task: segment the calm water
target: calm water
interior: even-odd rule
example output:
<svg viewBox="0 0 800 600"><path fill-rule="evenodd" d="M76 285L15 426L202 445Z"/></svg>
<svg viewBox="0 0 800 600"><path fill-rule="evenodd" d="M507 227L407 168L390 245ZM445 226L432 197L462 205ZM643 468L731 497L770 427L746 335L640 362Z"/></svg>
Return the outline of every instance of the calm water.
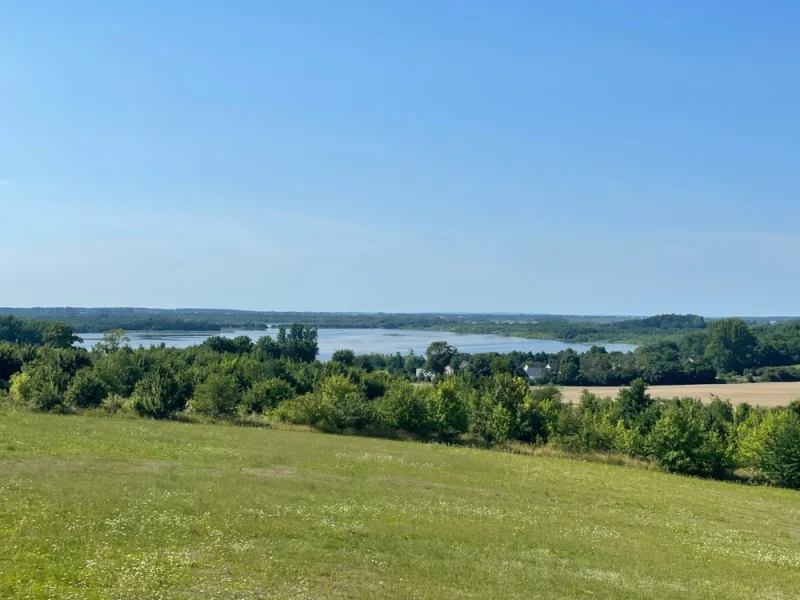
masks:
<svg viewBox="0 0 800 600"><path fill-rule="evenodd" d="M457 334L448 332L374 329L319 329L319 358L324 361L329 359L336 349L351 349L358 353L406 353L412 349L418 354L423 354L431 342L444 340L466 353L492 352L506 353L514 350L553 353L570 348L582 353L590 348L592 344L576 344L547 340L536 340L488 335ZM230 338L245 334L255 341L266 334L274 336L278 333L275 328L268 332L240 330L220 333L196 332L128 332L133 347L165 344L170 347L183 348L201 343L212 335L223 335ZM80 334L84 341L82 346L89 349L102 338L102 334ZM625 344L604 344L608 350L632 351L637 346Z"/></svg>

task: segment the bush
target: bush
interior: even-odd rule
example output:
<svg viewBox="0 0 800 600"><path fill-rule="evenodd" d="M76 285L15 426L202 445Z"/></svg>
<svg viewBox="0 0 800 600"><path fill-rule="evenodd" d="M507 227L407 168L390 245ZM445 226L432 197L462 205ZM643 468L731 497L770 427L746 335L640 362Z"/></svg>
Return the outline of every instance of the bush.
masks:
<svg viewBox="0 0 800 600"><path fill-rule="evenodd" d="M77 373L70 383L66 391L65 400L68 404L77 408L92 408L100 405L107 395L107 392L101 381L95 376L91 368L84 368Z"/></svg>
<svg viewBox="0 0 800 600"><path fill-rule="evenodd" d="M381 371L374 372L365 374L361 382L361 386L366 396L370 400L374 400L383 396L392 383L392 378L388 373Z"/></svg>
<svg viewBox="0 0 800 600"><path fill-rule="evenodd" d="M629 427L638 420L641 415L651 406L652 402L651 398L647 392L648 387L644 380L640 379L636 379L631 383L630 387L620 390L618 397L618 401L621 415L627 427Z"/></svg>
<svg viewBox="0 0 800 600"><path fill-rule="evenodd" d="M499 444L513 438L516 430L516 420L509 410L500 404L496 404L493 409L489 417L486 430L486 440L491 443Z"/></svg>
<svg viewBox="0 0 800 600"><path fill-rule="evenodd" d="M715 432L710 430L708 420L703 407L697 400L686 399L674 403L665 410L647 437L645 442L649 457L667 471L679 473L701 475L722 475L728 465L727 453L723 442Z"/></svg>
<svg viewBox="0 0 800 600"><path fill-rule="evenodd" d="M770 414L764 421L761 426L760 436L763 441L757 464L760 475L773 484L796 489L800 489L800 418L794 411L782 410Z"/></svg>
<svg viewBox="0 0 800 600"><path fill-rule="evenodd" d="M459 395L456 378L450 378L437 384L428 398L429 402L429 411L433 433L443 440L452 440L468 430L468 415L465 403Z"/></svg>
<svg viewBox="0 0 800 600"><path fill-rule="evenodd" d="M356 356L353 350L344 349L342 350L336 350L331 357L331 361L343 364L346 366L353 366Z"/></svg>
<svg viewBox="0 0 800 600"><path fill-rule="evenodd" d="M28 375L26 395L28 399L28 403L33 409L41 411L51 411L62 405L69 382L69 376L52 360L43 360L26 365L24 372Z"/></svg>
<svg viewBox="0 0 800 600"><path fill-rule="evenodd" d="M347 429L362 429L373 422L372 408L361 390L346 377L339 375L334 375L325 379L319 390L284 403L277 411L278 417L293 423L310 425L324 430L337 431Z"/></svg>
<svg viewBox="0 0 800 600"><path fill-rule="evenodd" d="M205 381L196 386L191 405L192 411L210 416L224 416L232 414L240 399L240 392L237 380L234 376L226 374L212 373Z"/></svg>
<svg viewBox="0 0 800 600"><path fill-rule="evenodd" d="M414 386L407 382L395 382L387 391L383 398L379 401L376 407L381 423L392 430L401 430L422 437L427 437L431 432L431 426L429 413L428 388Z"/></svg>
<svg viewBox="0 0 800 600"><path fill-rule="evenodd" d="M131 398L133 410L140 415L159 419L168 418L178 411L184 408L185 404L179 392L179 386L173 374L165 367L159 366L137 383Z"/></svg>
<svg viewBox="0 0 800 600"><path fill-rule="evenodd" d="M526 396L519 410L518 419L518 436L520 440L536 443L546 443L549 438L562 411L568 409L562 400L562 395L560 389L552 385L532 389Z"/></svg>
<svg viewBox="0 0 800 600"><path fill-rule="evenodd" d="M19 372L12 375L10 382L11 383L10 392L11 401L18 405L30 406L32 403L32 390L31 392L30 374L26 372Z"/></svg>
<svg viewBox="0 0 800 600"><path fill-rule="evenodd" d="M260 413L266 410L272 409L295 396L295 392L291 385L285 381L276 378L272 378L255 382L250 389L244 393L241 406L244 413Z"/></svg>
<svg viewBox="0 0 800 600"><path fill-rule="evenodd" d="M564 450L578 453L593 452L606 452L614 450L617 445L617 419L607 417L616 413L616 407L613 401L602 400L590 394L583 394L580 406L574 408L568 407L561 412L556 422L551 441L554 445Z"/></svg>

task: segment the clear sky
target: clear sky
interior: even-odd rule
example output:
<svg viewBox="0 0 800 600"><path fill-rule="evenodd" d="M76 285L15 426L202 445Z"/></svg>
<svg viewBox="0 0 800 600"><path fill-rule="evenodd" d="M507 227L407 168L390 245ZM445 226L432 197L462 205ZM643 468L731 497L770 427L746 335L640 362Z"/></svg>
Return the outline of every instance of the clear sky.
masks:
<svg viewBox="0 0 800 600"><path fill-rule="evenodd" d="M510 311L595 314L699 313L710 316L800 314L800 2L658 1L321 0L317 1L0 1L0 305L134 306L367 311Z"/></svg>

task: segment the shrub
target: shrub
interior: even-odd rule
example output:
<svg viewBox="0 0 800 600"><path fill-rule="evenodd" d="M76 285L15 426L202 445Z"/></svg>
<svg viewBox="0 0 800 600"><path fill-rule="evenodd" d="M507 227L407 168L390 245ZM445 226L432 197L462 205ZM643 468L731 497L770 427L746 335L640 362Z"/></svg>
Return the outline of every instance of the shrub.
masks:
<svg viewBox="0 0 800 600"><path fill-rule="evenodd" d="M537 443L546 443L562 411L567 409L562 400L560 388L550 385L533 389L528 393L519 409L518 420L518 436L520 440Z"/></svg>
<svg viewBox="0 0 800 600"><path fill-rule="evenodd" d="M336 350L331 357L331 361L343 364L347 366L353 366L356 356L353 350L344 349L342 350Z"/></svg>
<svg viewBox="0 0 800 600"><path fill-rule="evenodd" d="M91 408L100 405L107 395L107 392L101 381L96 377L91 368L84 368L77 373L68 386L65 397L66 402L70 405L79 408Z"/></svg>
<svg viewBox="0 0 800 600"><path fill-rule="evenodd" d="M232 414L240 399L240 391L236 378L230 374L212 373L205 381L196 386L191 405L192 411L210 416L223 416Z"/></svg>
<svg viewBox="0 0 800 600"><path fill-rule="evenodd" d="M762 423L760 435L762 440L761 450L757 464L758 470L762 477L777 485L796 489L800 488L800 418L794 411L782 410L770 414Z"/></svg>
<svg viewBox="0 0 800 600"><path fill-rule="evenodd" d="M26 372L19 372L12 375L11 380L10 395L11 399L15 404L29 406L32 404L32 396L30 379L30 374Z"/></svg>
<svg viewBox="0 0 800 600"><path fill-rule="evenodd" d="M647 393L648 386L643 379L636 379L631 383L630 387L620 390L618 400L621 415L626 425L630 427L652 403L651 397Z"/></svg>
<svg viewBox="0 0 800 600"><path fill-rule="evenodd" d="M494 407L488 421L487 432L487 442L499 444L513 438L516 430L516 418L503 406L497 403Z"/></svg>
<svg viewBox="0 0 800 600"><path fill-rule="evenodd" d="M325 430L362 429L373 422L372 408L361 390L346 377L339 375L333 375L324 380L318 391L298 397L285 403L279 407L277 414L281 419L298 424L306 424Z"/></svg>
<svg viewBox="0 0 800 600"><path fill-rule="evenodd" d="M331 408L327 413L327 419L323 419L323 425L335 429L359 429L364 427L372 421L372 410L362 391L345 376L335 375L325 379L318 393L321 397L321 402Z"/></svg>
<svg viewBox="0 0 800 600"><path fill-rule="evenodd" d="M393 430L401 430L422 437L427 437L431 432L431 426L429 414L428 388L414 386L406 382L394 382L376 406L380 420L383 425Z"/></svg>
<svg viewBox="0 0 800 600"><path fill-rule="evenodd" d="M48 411L56 409L62 404L69 382L69 376L52 360L43 360L26 365L24 372L28 374L27 389L28 402L32 409L42 411Z"/></svg>
<svg viewBox="0 0 800 600"><path fill-rule="evenodd" d="M131 398L133 410L142 416L146 416L158 419L167 418L171 416L176 412L183 409L185 404L179 392L177 381L171 371L165 367L159 366L137 383Z"/></svg>
<svg viewBox="0 0 800 600"><path fill-rule="evenodd" d="M272 378L255 382L250 389L244 393L242 401L242 410L246 413L259 413L267 410L272 409L295 396L295 392L291 385L285 381L276 378Z"/></svg>
<svg viewBox="0 0 800 600"><path fill-rule="evenodd" d="M667 471L679 473L702 475L721 475L729 464L724 444L717 434L709 428L704 409L698 401L691 399L686 399L675 403L666 409L647 437L646 446L649 457Z"/></svg>
<svg viewBox="0 0 800 600"><path fill-rule="evenodd" d="M101 403L100 408L109 415L113 415L119 412L126 410L126 406L129 411L129 402L120 396L115 394L111 394Z"/></svg>
<svg viewBox="0 0 800 600"><path fill-rule="evenodd" d="M383 396L392 383L392 377L387 373L383 371L378 371L365 374L361 382L361 386L366 397L370 400L374 400Z"/></svg>
<svg viewBox="0 0 800 600"><path fill-rule="evenodd" d="M428 396L429 404L429 413L431 418L432 432L443 440L453 440L460 434L468 431L468 415L465 403L459 396L456 379L452 378L440 382L436 385L432 393Z"/></svg>

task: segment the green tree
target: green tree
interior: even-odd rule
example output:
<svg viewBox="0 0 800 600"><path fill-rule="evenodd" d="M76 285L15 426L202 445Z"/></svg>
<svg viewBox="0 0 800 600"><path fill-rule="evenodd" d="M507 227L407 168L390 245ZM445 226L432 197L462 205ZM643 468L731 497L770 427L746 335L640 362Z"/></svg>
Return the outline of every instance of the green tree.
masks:
<svg viewBox="0 0 800 600"><path fill-rule="evenodd" d="M87 367L77 372L75 376L70 382L66 391L65 398L66 403L77 408L90 408L98 406L107 397L107 392L100 379L96 376L91 368Z"/></svg>
<svg viewBox="0 0 800 600"><path fill-rule="evenodd" d="M69 348L75 343L83 342L81 338L75 335L72 328L64 323L56 322L48 325L43 332L43 341L46 345L58 348Z"/></svg>
<svg viewBox="0 0 800 600"><path fill-rule="evenodd" d="M335 429L361 429L372 422L372 410L363 392L345 376L335 375L325 379L318 393L323 405L328 407L327 416L323 424Z"/></svg>
<svg viewBox="0 0 800 600"><path fill-rule="evenodd" d="M401 430L424 438L430 435L431 428L428 396L430 388L426 387L414 386L404 381L396 381L389 388L377 405L377 410L384 425L393 430Z"/></svg>
<svg viewBox="0 0 800 600"><path fill-rule="evenodd" d="M293 324L288 329L285 327L280 327L276 340L282 356L295 361L309 363L315 361L318 353L318 330L311 325Z"/></svg>
<svg viewBox="0 0 800 600"><path fill-rule="evenodd" d="M763 430L761 434L762 440L761 450L757 464L759 473L765 478L774 484L795 489L800 489L800 417L794 411L786 410L781 410L771 414L762 425Z"/></svg>
<svg viewBox="0 0 800 600"><path fill-rule="evenodd" d="M185 407L185 403L180 392L178 383L172 372L163 365L158 365L136 384L132 397L132 407L138 414L158 419L168 418Z"/></svg>
<svg viewBox="0 0 800 600"><path fill-rule="evenodd" d="M112 354L129 345L130 343L130 339L127 335L124 330L116 329L104 332L100 341L95 344L92 349L93 351L102 355L107 355Z"/></svg>
<svg viewBox="0 0 800 600"><path fill-rule="evenodd" d="M706 356L720 372L733 372L741 374L745 368L752 366L758 345L758 341L751 328L741 319L725 319L712 322L708 327L708 342L706 348Z"/></svg>
<svg viewBox="0 0 800 600"><path fill-rule="evenodd" d="M281 379L274 378L257 381L244 394L242 404L245 411L251 413L259 413L274 408L295 396L295 391L289 383Z"/></svg>
<svg viewBox="0 0 800 600"><path fill-rule="evenodd" d="M343 364L347 366L353 366L356 356L354 350L344 349L342 350L336 350L332 356L331 361Z"/></svg>
<svg viewBox="0 0 800 600"><path fill-rule="evenodd" d="M69 382L69 376L60 367L54 355L48 355L33 363L25 364L24 371L29 377L29 397L31 408L42 411L50 411L60 406L63 402Z"/></svg>
<svg viewBox="0 0 800 600"><path fill-rule="evenodd" d="M630 387L620 390L618 400L621 416L626 426L630 427L651 404L652 400L650 396L647 392L648 387L643 379L637 379L631 382Z"/></svg>
<svg viewBox="0 0 800 600"><path fill-rule="evenodd" d="M120 346L117 350L108 352L113 345L98 351L102 354L94 359L93 372L101 381L108 392L127 398L132 394L136 383L143 377L142 366L137 359L137 353L125 346Z"/></svg>
<svg viewBox="0 0 800 600"><path fill-rule="evenodd" d="M552 384L530 390L520 408L518 419L519 430L518 435L521 440L536 443L543 443L547 442L562 411L567 408L564 404L561 390Z"/></svg>
<svg viewBox="0 0 800 600"><path fill-rule="evenodd" d="M516 430L516 418L510 411L500 404L496 404L492 410L488 420L486 431L487 434L486 439L491 443L500 444L514 437Z"/></svg>
<svg viewBox="0 0 800 600"><path fill-rule="evenodd" d="M426 352L427 358L426 365L426 369L432 372L440 375L444 373L446 367L449 366L453 358L458 352L457 348L449 345L446 341L435 341L429 345Z"/></svg>
<svg viewBox="0 0 800 600"><path fill-rule="evenodd" d="M680 473L703 475L721 475L729 464L724 444L716 433L710 429L701 404L693 399L686 399L675 403L667 408L646 438L646 448L651 459L668 471Z"/></svg>
<svg viewBox="0 0 800 600"><path fill-rule="evenodd" d="M17 347L11 343L5 342L0 342L0 381L8 381L14 373L18 372L22 369L23 363Z"/></svg>
<svg viewBox="0 0 800 600"><path fill-rule="evenodd" d="M190 408L197 413L213 416L224 416L232 414L240 399L240 389L236 378L232 375L220 373L212 373L201 383L196 386Z"/></svg>
<svg viewBox="0 0 800 600"><path fill-rule="evenodd" d="M580 383L580 358L574 351L570 350L565 352L559 366L557 381L560 385L576 385Z"/></svg>
<svg viewBox="0 0 800 600"><path fill-rule="evenodd" d="M452 440L468 430L468 414L466 404L460 396L455 378L450 378L437 384L429 396L429 413L433 431L436 435L445 440Z"/></svg>

